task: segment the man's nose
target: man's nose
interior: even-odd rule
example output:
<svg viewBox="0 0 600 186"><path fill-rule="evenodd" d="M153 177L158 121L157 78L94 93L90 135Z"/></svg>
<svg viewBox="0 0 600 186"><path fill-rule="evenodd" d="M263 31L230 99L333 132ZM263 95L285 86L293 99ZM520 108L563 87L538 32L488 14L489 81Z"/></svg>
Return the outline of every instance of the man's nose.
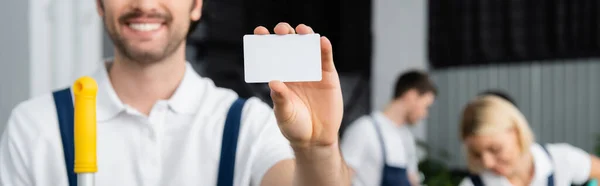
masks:
<svg viewBox="0 0 600 186"><path fill-rule="evenodd" d="M158 10L159 4L159 0L131 0L133 1L132 6L133 9L136 9L142 12L148 13L151 12L157 12Z"/></svg>

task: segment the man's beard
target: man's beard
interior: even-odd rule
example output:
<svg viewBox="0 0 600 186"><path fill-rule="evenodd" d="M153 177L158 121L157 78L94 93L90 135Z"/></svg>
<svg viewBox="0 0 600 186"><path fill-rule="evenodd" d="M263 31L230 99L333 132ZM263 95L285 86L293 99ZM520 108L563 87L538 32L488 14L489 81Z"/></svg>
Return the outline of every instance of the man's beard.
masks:
<svg viewBox="0 0 600 186"><path fill-rule="evenodd" d="M155 63L163 60L171 56L179 47L186 37L185 33L181 34L175 33L174 32L168 36L167 44L161 49L157 51L145 51L136 49L129 45L128 47L127 40L120 35L115 31L111 31L108 27L108 23L104 19L105 28L116 48L118 53L122 55L125 58L132 61L147 64ZM121 17L122 19L128 16L135 16L130 14Z"/></svg>
<svg viewBox="0 0 600 186"><path fill-rule="evenodd" d="M113 42L119 53L129 60L148 64L149 63L155 63L163 60L172 55L177 49L179 45L183 42L183 38L179 39L170 39L166 46L162 50L158 52L137 50L127 46L126 45L124 40L118 36L111 36Z"/></svg>

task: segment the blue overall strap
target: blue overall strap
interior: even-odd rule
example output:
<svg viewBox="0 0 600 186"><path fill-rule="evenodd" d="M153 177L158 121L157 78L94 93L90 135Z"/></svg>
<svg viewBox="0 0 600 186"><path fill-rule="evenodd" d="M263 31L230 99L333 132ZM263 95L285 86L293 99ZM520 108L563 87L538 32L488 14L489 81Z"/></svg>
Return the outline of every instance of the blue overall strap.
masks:
<svg viewBox="0 0 600 186"><path fill-rule="evenodd" d="M387 165L387 160L386 158L387 156L385 144L383 137L383 135L381 131L380 127L378 123L374 117L375 116L371 116L371 119L374 126L376 130L378 138L380 142L380 145L382 149L383 159L383 166Z"/></svg>
<svg viewBox="0 0 600 186"><path fill-rule="evenodd" d="M480 176L475 174L471 174L470 176L469 174L469 177L474 186L484 186L483 182Z"/></svg>
<svg viewBox="0 0 600 186"><path fill-rule="evenodd" d="M547 180L547 185L550 186L554 186L554 171L552 171L548 177ZM548 156L549 159L551 163L551 165L553 165L552 162L552 157L548 150L547 151L546 145L542 145L543 150L545 151Z"/></svg>
<svg viewBox="0 0 600 186"><path fill-rule="evenodd" d="M68 178L69 186L77 186L77 177L74 171L74 111L71 92L69 87L65 89L53 92L53 96L56 107L57 114L63 148L64 157L66 166L66 171Z"/></svg>
<svg viewBox="0 0 600 186"><path fill-rule="evenodd" d="M382 159L383 164L382 168L381 181L380 186L410 186L411 184L408 177L407 171L405 167L399 167L391 166L387 164L387 153L385 143L382 132L381 127L373 116L373 125L377 132L379 138L383 156L382 155L383 161Z"/></svg>
<svg viewBox="0 0 600 186"><path fill-rule="evenodd" d="M223 133L221 150L219 166L218 171L218 175L217 186L233 186L236 152L239 130L241 121L242 111L244 104L246 100L242 98L238 98L231 106L228 112L225 123Z"/></svg>

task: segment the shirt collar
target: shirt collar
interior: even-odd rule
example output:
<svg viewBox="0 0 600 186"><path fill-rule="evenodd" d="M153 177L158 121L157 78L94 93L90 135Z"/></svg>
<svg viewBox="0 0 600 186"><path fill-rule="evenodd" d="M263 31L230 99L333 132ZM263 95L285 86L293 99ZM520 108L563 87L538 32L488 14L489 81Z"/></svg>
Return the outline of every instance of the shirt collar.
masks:
<svg viewBox="0 0 600 186"><path fill-rule="evenodd" d="M167 102L170 108L176 112L181 113L194 113L200 105L199 101L193 100L202 96L204 87L208 86L196 72L189 63L186 63L186 68L184 77L171 98ZM110 64L110 62L106 62L104 66L103 64L92 76L96 81L98 85L97 104L97 121L105 121L114 118L121 112L125 111L125 106L118 97L112 85L107 71Z"/></svg>
<svg viewBox="0 0 600 186"><path fill-rule="evenodd" d="M100 67L92 77L95 79L98 85L97 102L97 121L103 121L108 120L114 117L121 112L125 110L124 104L120 100L115 92L113 87L110 81L107 70L110 63L105 61L104 65L100 65Z"/></svg>
<svg viewBox="0 0 600 186"><path fill-rule="evenodd" d="M395 128L401 128L393 121L386 116L383 112L379 111L374 111L372 114L373 118L380 124L378 125L383 125ZM402 126L404 126L403 124Z"/></svg>
<svg viewBox="0 0 600 186"><path fill-rule="evenodd" d="M552 174L553 170L553 164L550 157L540 144L534 143L530 148L530 152L532 153L534 164L534 180L536 180L541 179L546 180L549 175Z"/></svg>
<svg viewBox="0 0 600 186"><path fill-rule="evenodd" d="M168 101L170 108L179 113L183 113L190 114L195 113L200 105L200 99L205 92L201 90L208 90L209 83L206 83L203 79L193 68L189 63L186 63L186 68L185 72L184 77L180 84L172 96Z"/></svg>

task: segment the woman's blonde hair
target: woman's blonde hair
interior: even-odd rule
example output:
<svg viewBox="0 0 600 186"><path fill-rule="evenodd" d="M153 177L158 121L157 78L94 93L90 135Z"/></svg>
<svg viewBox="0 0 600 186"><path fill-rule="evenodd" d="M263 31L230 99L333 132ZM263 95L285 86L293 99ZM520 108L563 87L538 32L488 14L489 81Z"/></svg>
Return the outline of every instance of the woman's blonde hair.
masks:
<svg viewBox="0 0 600 186"><path fill-rule="evenodd" d="M521 152L524 153L529 152L529 149L534 140L533 134L525 118L519 110L511 103L499 97L491 95L487 95L476 98L469 103L464 110L462 116L460 130L460 135L463 142L469 137L475 135L482 135L502 132L503 130L513 129L517 132L518 140ZM470 171L476 173L480 172L482 168L479 162L475 160L471 155L467 155L467 160Z"/></svg>

